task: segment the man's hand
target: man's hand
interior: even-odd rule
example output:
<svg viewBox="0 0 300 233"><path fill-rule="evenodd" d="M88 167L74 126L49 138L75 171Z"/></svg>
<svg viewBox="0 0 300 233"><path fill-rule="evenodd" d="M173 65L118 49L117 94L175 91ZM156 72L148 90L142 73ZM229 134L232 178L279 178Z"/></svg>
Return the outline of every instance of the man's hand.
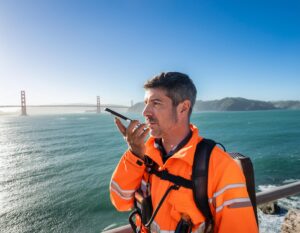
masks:
<svg viewBox="0 0 300 233"><path fill-rule="evenodd" d="M123 136L125 141L127 142L129 149L130 150L136 155L143 159L145 154L145 146L144 142L146 137L149 132L149 128L146 128L146 124L141 124L136 120L131 121L127 128L126 128L118 118L115 118L115 123L118 128L120 132Z"/></svg>

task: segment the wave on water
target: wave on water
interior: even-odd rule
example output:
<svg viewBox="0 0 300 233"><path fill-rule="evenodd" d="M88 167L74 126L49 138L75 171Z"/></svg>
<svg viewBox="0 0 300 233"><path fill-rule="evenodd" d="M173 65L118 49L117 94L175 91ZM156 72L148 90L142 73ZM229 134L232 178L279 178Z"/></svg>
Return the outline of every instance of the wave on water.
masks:
<svg viewBox="0 0 300 233"><path fill-rule="evenodd" d="M103 231L106 231L117 227L118 224L114 223L112 224L111 224L104 228Z"/></svg>
<svg viewBox="0 0 300 233"><path fill-rule="evenodd" d="M86 120L90 118L84 117L79 117L78 120Z"/></svg>
<svg viewBox="0 0 300 233"><path fill-rule="evenodd" d="M0 232L10 233L33 232L75 232L94 233L128 224L128 213L117 212L109 199L109 184L111 176L121 156L127 147L114 124L113 118L107 114L94 115L70 114L54 115L19 117L4 117L0 119L0 227ZM192 120L197 126L204 137L212 138L225 144L228 150L241 152L251 156L255 170L256 182L260 191L267 190L286 184L300 180L299 174L300 160L300 146L299 142L300 132L299 111L284 111L276 112L227 113L211 113L193 114ZM283 211L276 215L266 215L259 210L260 233L280 232L281 224L287 211ZM278 200L277 204L283 208L300 208L300 195ZM246 120L252 124L245 124Z"/></svg>
<svg viewBox="0 0 300 233"><path fill-rule="evenodd" d="M283 181L283 184L286 184L300 181L300 180L294 179L287 179Z"/></svg>

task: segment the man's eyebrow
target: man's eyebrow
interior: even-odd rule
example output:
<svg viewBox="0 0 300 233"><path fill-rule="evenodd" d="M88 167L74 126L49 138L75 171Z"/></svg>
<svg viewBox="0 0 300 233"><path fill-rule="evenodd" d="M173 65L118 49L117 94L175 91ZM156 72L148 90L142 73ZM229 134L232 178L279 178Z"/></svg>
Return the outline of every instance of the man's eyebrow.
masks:
<svg viewBox="0 0 300 233"><path fill-rule="evenodd" d="M154 102L155 101L162 102L162 100L157 98L156 99L152 99L149 101Z"/></svg>
<svg viewBox="0 0 300 233"><path fill-rule="evenodd" d="M152 99L148 100L150 99L145 99L144 101L145 103L150 101L151 102L164 102L160 99L156 98L154 99Z"/></svg>

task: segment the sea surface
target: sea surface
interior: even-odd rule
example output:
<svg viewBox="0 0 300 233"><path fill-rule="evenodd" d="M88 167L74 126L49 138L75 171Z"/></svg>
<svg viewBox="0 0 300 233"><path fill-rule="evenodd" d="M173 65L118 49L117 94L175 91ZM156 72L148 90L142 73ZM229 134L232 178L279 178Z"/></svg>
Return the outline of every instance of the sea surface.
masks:
<svg viewBox="0 0 300 233"><path fill-rule="evenodd" d="M127 223L127 213L118 213L110 203L109 194L109 184L111 175L122 154L127 148L123 139L118 132L110 115L106 114L67 114L63 115L50 115L21 117L5 116L0 116L0 232L6 233L45 232L78 232L83 233L98 232ZM257 190L263 190L300 180L300 111L278 111L228 112L210 112L196 113L192 115L192 122L197 126L204 137L211 138L225 145L228 151L235 151L251 157L254 165ZM285 211L278 215L266 215L259 213L261 232L280 232L280 224L283 220ZM287 208L300 208L300 196L295 196L280 200L279 204ZM143 120L139 115L127 114L134 118Z"/></svg>

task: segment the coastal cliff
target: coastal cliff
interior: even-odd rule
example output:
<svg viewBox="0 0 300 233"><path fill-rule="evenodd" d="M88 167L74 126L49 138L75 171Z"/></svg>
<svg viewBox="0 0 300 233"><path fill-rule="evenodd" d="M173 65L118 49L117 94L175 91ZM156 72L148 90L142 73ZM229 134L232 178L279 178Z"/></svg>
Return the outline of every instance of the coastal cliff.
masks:
<svg viewBox="0 0 300 233"><path fill-rule="evenodd" d="M197 100L194 107L194 112L207 111L248 111L265 110L288 109L300 109L300 101L268 101L252 100L239 97L228 97L220 100L216 100L206 101ZM129 108L127 112L141 113L144 107L144 102L139 102Z"/></svg>

